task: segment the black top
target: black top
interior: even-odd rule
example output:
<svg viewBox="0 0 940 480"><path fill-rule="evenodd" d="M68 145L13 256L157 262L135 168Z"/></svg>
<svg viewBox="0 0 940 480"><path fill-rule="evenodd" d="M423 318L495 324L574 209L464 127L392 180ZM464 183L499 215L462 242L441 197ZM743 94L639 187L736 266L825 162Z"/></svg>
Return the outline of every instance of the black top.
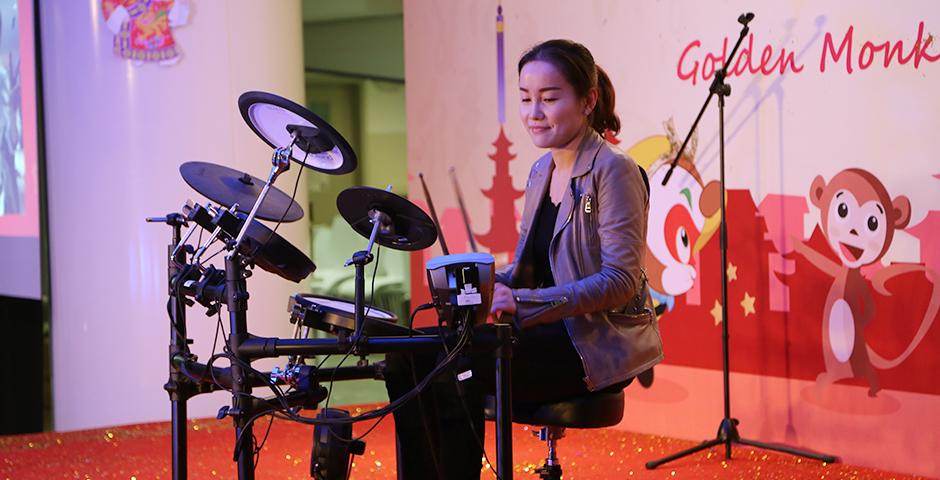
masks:
<svg viewBox="0 0 940 480"><path fill-rule="evenodd" d="M514 357L518 351L521 358L530 354L527 349L531 349L533 358L544 363L546 355L552 357L554 373L557 378L576 379L584 379L584 372L580 356L575 348L563 321L559 320L524 329L518 335L518 344L514 346ZM534 269L535 288L546 288L555 286L554 280L549 259L551 242L553 237L554 227L560 206L553 203L550 195L547 191L539 206L533 222L531 233L532 237L529 246ZM580 380L576 382L583 390L584 384ZM514 372L517 368L514 363Z"/></svg>
<svg viewBox="0 0 940 480"><path fill-rule="evenodd" d="M543 288L550 287L555 285L549 260L550 250L554 227L558 212L559 206L552 202L550 194L547 190L538 210L532 229L532 259L534 267L535 281L536 288Z"/></svg>

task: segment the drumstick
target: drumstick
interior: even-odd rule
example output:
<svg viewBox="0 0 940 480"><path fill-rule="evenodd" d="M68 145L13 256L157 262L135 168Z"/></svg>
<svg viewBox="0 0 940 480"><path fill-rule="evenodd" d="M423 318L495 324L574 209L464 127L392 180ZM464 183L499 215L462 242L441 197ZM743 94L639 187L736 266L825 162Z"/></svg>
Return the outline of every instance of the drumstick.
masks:
<svg viewBox="0 0 940 480"><path fill-rule="evenodd" d="M472 252L477 252L477 248L467 212L457 180L455 167L451 166L449 170L450 175L459 206L465 225Z"/></svg>
<svg viewBox="0 0 940 480"><path fill-rule="evenodd" d="M429 192L424 179L423 173L419 172L418 175L425 195L432 219L437 230L442 250L444 255L449 255L449 251L447 247L445 239Z"/></svg>

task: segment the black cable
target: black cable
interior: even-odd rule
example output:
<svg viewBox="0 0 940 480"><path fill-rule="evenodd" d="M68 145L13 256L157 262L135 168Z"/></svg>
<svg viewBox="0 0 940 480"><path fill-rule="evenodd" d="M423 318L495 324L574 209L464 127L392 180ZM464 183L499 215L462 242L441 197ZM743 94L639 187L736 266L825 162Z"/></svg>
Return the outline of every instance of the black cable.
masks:
<svg viewBox="0 0 940 480"><path fill-rule="evenodd" d="M328 408L335 378L336 371L355 349L358 345L361 335L359 336L341 360L334 369L332 373L325 405L324 408ZM375 280L379 263L380 254L381 250L381 246L377 246L375 263L372 274L371 286L369 298L368 307L364 313L364 317L368 316L371 309L371 305L374 300L374 292ZM330 355L327 355L321 363L322 365Z"/></svg>
<svg viewBox="0 0 940 480"><path fill-rule="evenodd" d="M483 439L473 422L473 416L467 404L463 393L464 391L460 378L454 377L455 386L460 402L463 408L473 436L481 450L489 468L498 480L502 480L498 474L488 456ZM470 310L465 310L464 324L466 329L470 329ZM439 318L439 324L442 322Z"/></svg>
<svg viewBox="0 0 940 480"><path fill-rule="evenodd" d="M282 414L274 411L276 417L305 424L316 425L329 425L348 424L383 417L393 412L426 388L428 384L448 367L457 358L455 354L465 347L469 338L469 330L464 329L458 340L457 345L449 356L442 360L415 388L396 400L383 407L355 416L340 418L311 418L293 414ZM251 422L264 414L260 414L250 418Z"/></svg>
<svg viewBox="0 0 940 480"><path fill-rule="evenodd" d="M221 248L208 257L200 261L201 264L208 263L209 261L220 253L227 250L228 249L228 245L226 245Z"/></svg>
<svg viewBox="0 0 940 480"><path fill-rule="evenodd" d="M225 339L225 335L224 328L222 324L221 313L217 310L218 319L214 336L212 351L210 355L210 361L214 361L213 358L216 358L216 351L220 328L222 333L223 339ZM214 375L214 371L212 369L211 371L212 365L207 363L212 381L215 384L223 388L223 390L227 390L217 382ZM180 367L183 370L187 377L193 378L196 377L187 371L186 362L183 362ZM201 383L206 380L205 372L197 379Z"/></svg>
<svg viewBox="0 0 940 480"><path fill-rule="evenodd" d="M351 470L354 463L354 456L350 454L350 458L347 467L346 472L347 472L346 476L346 480L350 480L349 479L351 475Z"/></svg>
<svg viewBox="0 0 940 480"><path fill-rule="evenodd" d="M438 327L439 331L444 331L443 320L439 314L437 318ZM441 341L443 350L444 350L445 354L448 354L448 348L445 341L443 336L440 336Z"/></svg>
<svg viewBox="0 0 940 480"><path fill-rule="evenodd" d="M229 351L227 340L224 349L226 357L233 363L238 363L245 371L264 379L267 386L274 392L275 396L281 404L283 409L289 411L290 407L284 394L277 385L271 382L270 378L239 359ZM257 251L261 251L273 237L285 218L294 202L303 168L299 168L290 201L279 219L262 245ZM252 437L255 459L254 465L257 466L257 462L260 458L260 450L266 441L275 417L274 413L271 413L271 419L260 447L256 447L257 443L253 433ZM236 438L235 458L237 458L241 444L241 438ZM249 420L242 432L258 418L257 414ZM224 250L224 247L203 261L207 262ZM214 371L210 368L215 384L219 384L214 377ZM305 152L303 163L305 163L309 152ZM254 399L254 395L240 393ZM214 361L215 355L210 360ZM219 320L221 326L221 316Z"/></svg>
<svg viewBox="0 0 940 480"><path fill-rule="evenodd" d="M277 384L271 381L270 376L252 367L247 363L236 357L226 346L226 351L225 356L231 361L238 364L244 371L257 377L263 380L265 384L274 394L276 398L281 404L283 409L290 409L285 393L280 388Z"/></svg>
<svg viewBox="0 0 940 480"><path fill-rule="evenodd" d="M199 228L199 234L196 245L200 245L202 241L203 233L204 229L203 228ZM195 250L194 250L192 255L191 258L195 255Z"/></svg>
<svg viewBox="0 0 940 480"><path fill-rule="evenodd" d="M447 355L412 391L385 406L360 415L336 419L321 419L304 417L296 413L287 402L284 392L263 373L253 368L247 363L238 358L230 351L221 317L221 312L217 312L218 320L213 347L213 353L207 364L210 377L215 385L231 393L231 389L221 384L215 376L213 364L217 359L224 357L239 365L248 373L263 379L266 386L270 388L281 405L283 412L276 411L266 411L252 416L244 425L236 441L236 459L242 444L242 434L260 417L271 414L271 420L259 447L253 434L252 445L257 459L268 437L274 418L280 418L306 424L321 425L328 425L354 423L374 419L378 419L368 430L353 440L360 440L373 431L390 412L391 414L426 388L430 381L442 372L456 359L456 355L465 347L469 339L469 326L463 330L453 350L449 352L445 341L444 346ZM381 251L379 246L370 289L369 313L374 299L375 280ZM215 354L220 329L225 342L223 353ZM412 324L417 313L422 310L432 308L433 304L426 304L421 306L412 313L410 319ZM341 366L358 345L358 339L337 366ZM179 282L173 292L178 300L182 299ZM241 396L256 399L257 397L245 392L238 392ZM336 370L334 370L330 383L330 394L335 380ZM175 322L173 326L179 339L183 337ZM195 265L188 265L183 269L191 269ZM295 196L299 178L299 174L294 191ZM168 301L168 314L172 306ZM323 365L329 355L316 368ZM210 259L220 252L216 252Z"/></svg>
<svg viewBox="0 0 940 480"><path fill-rule="evenodd" d="M488 457L482 437L477 430L472 417L473 417L467 404L463 392L463 387L460 383L460 380L455 376L454 378L457 394L465 413L473 435L482 452L487 464L492 472L496 476L497 480L502 480L493 466L493 464ZM470 315L470 311L467 309L464 321L465 328L469 328ZM439 318L439 326L441 322Z"/></svg>
<svg viewBox="0 0 940 480"><path fill-rule="evenodd" d="M186 339L175 319L176 315L172 312L173 306L173 299L175 298L177 306L185 313L185 301L180 289L181 282L186 278L194 266L190 264L185 264L177 274L173 284L173 292L169 297L167 303L167 311L170 322L176 336L179 344L183 346L183 353L190 353ZM169 260L175 262L175 258Z"/></svg>
<svg viewBox="0 0 940 480"><path fill-rule="evenodd" d="M450 366L468 342L470 337L470 327L465 323L454 349L413 389L401 397L385 406L359 415L342 418L310 418L294 413L277 385L271 383L269 378L239 359L230 352L226 343L225 351L210 358L207 366L215 384L230 392L232 391L220 384L214 376L212 368L212 363L219 358L225 357L234 363L238 363L247 372L265 379L265 382L281 403L283 412L276 411L266 411L254 415L246 422L236 440L235 453L236 459L243 440L242 435L257 419L267 415L272 415L272 419L279 418L304 424L317 425L334 425L354 423L374 419L379 419L367 432L359 436L357 440L372 432L388 414L393 412L427 388L428 384ZM258 398L246 393L240 391L241 395L251 398ZM351 351L342 359L348 358ZM253 435L253 447L256 445Z"/></svg>
<svg viewBox="0 0 940 480"><path fill-rule="evenodd" d="M236 439L235 448L233 457L237 459L242 438L241 436L243 432L253 425L254 421L263 416L272 415L265 434L260 445L257 443L253 432L252 435L253 455L254 455L253 469L256 469L257 465L260 460L260 453L268 437L275 417L274 412L270 411L264 411L253 416L248 420ZM290 387L289 391L294 387Z"/></svg>
<svg viewBox="0 0 940 480"><path fill-rule="evenodd" d="M267 415L271 415L273 420L275 413L273 412L261 412L249 418L239 433L236 437L234 455L233 453L233 458L237 459L239 454L244 432L253 426L253 424L257 419Z"/></svg>
<svg viewBox="0 0 940 480"><path fill-rule="evenodd" d="M325 402L324 409L329 409L329 402L331 398L332 394L333 385L335 380L336 372L350 355L355 348L359 341L359 337L357 337L357 341L353 344L338 363L337 365L333 367L333 372L332 372L327 395Z"/></svg>
<svg viewBox="0 0 940 480"><path fill-rule="evenodd" d="M290 408L284 393L280 391L279 387L271 383L269 377L242 362L231 354L226 347L223 352L214 355L210 357L206 364L209 375L213 383L223 390L235 395L232 390L224 385L216 378L213 366L214 362L220 358L227 358L233 363L238 363L244 369L246 373L253 374L265 380L265 384L274 392L276 398L281 405L281 408L287 410ZM238 395L252 399L264 400L245 392L239 392ZM205 373L200 378L201 382L205 380Z"/></svg>
<svg viewBox="0 0 940 480"><path fill-rule="evenodd" d="M302 166L298 170L298 174L295 180L295 184L290 198L291 200L288 204L284 211L282 215L276 224L272 232L272 236L276 232L280 225L284 220L294 202L298 188L300 179L304 170ZM304 158L301 164L305 165L310 152L305 152ZM265 244L268 242L266 240Z"/></svg>
<svg viewBox="0 0 940 480"><path fill-rule="evenodd" d="M318 372L323 365L332 355L330 354L326 354L320 362L315 368Z"/></svg>
<svg viewBox="0 0 940 480"><path fill-rule="evenodd" d="M246 373L255 375L265 380L265 384L274 392L276 399L280 402L282 410L289 411L290 407L284 394L277 385L270 380L270 377L255 369L232 354L227 345L226 346L223 353L218 355L227 357L231 362L239 364ZM233 457L237 459L240 454L242 446L242 435L256 419L262 416L270 414L272 424L275 417L276 410L262 412L252 417L245 425L237 437ZM257 440L252 430L252 452L256 457L259 453ZM257 398L250 394L243 392L239 392L240 395L246 396L252 399ZM262 443L267 440L267 432ZM209 362L214 361L216 357L212 357ZM271 429L269 423L268 431ZM214 378L214 372L210 369L213 374Z"/></svg>
<svg viewBox="0 0 940 480"><path fill-rule="evenodd" d="M257 252L263 251L271 239L276 233L278 228L283 222L290 210L290 209L294 202L298 188L300 179L304 170L303 167L299 167L297 175L291 196L286 208L266 239L262 242L261 247L255 250ZM306 164L306 160L310 152L305 152L304 158L301 164ZM293 143L292 141L291 147L292 149Z"/></svg>
<svg viewBox="0 0 940 480"><path fill-rule="evenodd" d="M496 470L494 469L493 464L490 460L486 451L485 445L481 436L474 425L471 413L465 399L462 395L458 394L461 404L464 410L469 424L475 440L483 453L483 455L492 473L496 476L497 480L501 480L501 478ZM461 389L459 384L460 380L455 377L455 381L457 384L458 393Z"/></svg>
<svg viewBox="0 0 940 480"><path fill-rule="evenodd" d="M374 298L374 294L375 282L377 271L379 264L381 252L382 250L381 245L376 245L376 251L375 262L373 270L370 290L369 301L367 304L367 308L364 314L364 318L368 316L373 306Z"/></svg>
<svg viewBox="0 0 940 480"><path fill-rule="evenodd" d="M218 321L214 339L212 353L207 365L212 382L223 389L232 393L230 389L221 384L215 376L213 365L214 361L222 357L226 357L233 363L238 363L247 373L252 374L264 379L267 386L272 390L284 409L289 411L290 407L284 394L277 385L272 383L269 377L253 368L247 363L242 361L231 353L222 323L220 311L217 311ZM266 246L284 220L294 202L303 170L301 167L296 178L290 201L271 233L265 241L262 247ZM181 339L183 345L187 352L186 340L179 327L173 320L172 307L172 297L167 302L167 311L177 338ZM173 295L176 299L178 304L184 300L180 288L181 282L177 281L174 286ZM220 328L225 342L222 354L215 354ZM266 441L274 418L273 413L268 428L260 445L255 452L257 461L261 449ZM187 276L193 265L186 265L177 279L182 279ZM227 245L200 262L205 263L209 261L227 248ZM236 440L236 459L241 446L241 438ZM240 392L240 395L255 398L252 394ZM203 231L200 230L198 244L201 244ZM258 445L253 435L252 439L253 447ZM252 424L257 417L253 417L247 425ZM304 164L309 153L305 153L303 162ZM205 374L200 379L205 380Z"/></svg>
<svg viewBox="0 0 940 480"><path fill-rule="evenodd" d="M173 330L177 338L182 340L180 343L185 346L186 344L185 338L182 333L179 327L174 320L174 315L172 314L173 302L173 296L171 295L167 302L167 313ZM184 350L188 350L188 348L184 347ZM179 300L176 301L179 302Z"/></svg>
<svg viewBox="0 0 940 480"><path fill-rule="evenodd" d="M274 415L272 414L265 433L260 444L256 448L254 452L254 457L253 466L256 470L258 464L260 460L260 455L263 448L270 433L273 423L274 419Z"/></svg>
<svg viewBox="0 0 940 480"><path fill-rule="evenodd" d="M357 437L350 439L344 439L337 434L331 429L327 429L331 436L339 440L350 444L354 442L360 441L368 435L386 418L391 411L379 417L373 425L368 428L365 432ZM369 307L364 315L367 316L371 308L374 301L374 290L376 274L380 259L381 249L381 245L377 246L375 265L373 271L368 305ZM330 398L332 394L333 385L336 371L349 355L352 349L344 357L334 369L333 374L331 378L328 396L325 404L324 409L328 408ZM420 310L433 307L433 304L424 304L417 309L412 313L410 321L413 322L414 316ZM317 371L321 367L330 356L329 354L317 365ZM353 463L353 457L351 454L350 459L350 464L347 469L348 475L351 475L351 467ZM416 378L413 382L417 383ZM409 336L413 335L409 332Z"/></svg>
<svg viewBox="0 0 940 480"><path fill-rule="evenodd" d="M364 438L369 434L386 418L389 413L393 413L394 409L380 416L376 422L360 436L350 439L344 439L331 430L328 430L331 436L341 441L349 443L362 440ZM413 323L414 318L418 312L434 307L434 304L429 303L418 306L410 315L410 322ZM415 375L413 360L412 361L412 376L414 384L419 384ZM435 454L434 460L436 468L439 473L441 471ZM375 272L373 272L373 292L369 294L372 298L374 291L374 280ZM425 422L426 434L430 435L430 433ZM328 396L327 402L324 408L328 408L329 398ZM331 379L330 396L332 393L332 377ZM418 395L418 401L421 403L420 395ZM342 363L348 355L347 354L340 363ZM320 363L321 366L325 360ZM410 356L408 360L412 360ZM338 364L336 368L340 367ZM423 411L423 407L420 407ZM429 445L431 443L429 439Z"/></svg>
<svg viewBox="0 0 940 480"><path fill-rule="evenodd" d="M428 427L426 416L422 414L421 417L427 440L429 445L433 444L429 426ZM439 465L436 454L433 448L431 448L432 460L438 473L439 477L444 477ZM445 354L449 354L448 348L442 334L440 337L443 350ZM439 332L444 330L443 320L439 314L437 318ZM462 390L459 382L455 385L458 396L463 402ZM465 409L468 418L471 422L471 427L473 430L472 421L470 417L469 409ZM418 382L414 376L414 364L412 360L411 364L414 381ZM420 394L418 397L419 406L422 403ZM424 411L423 405L418 407L423 411ZM466 322L464 324L465 328L468 328ZM474 435L476 435L476 431L474 429Z"/></svg>
<svg viewBox="0 0 940 480"><path fill-rule="evenodd" d="M387 414L378 418L378 420L368 429L363 434L356 438L352 440L354 441L358 441L364 438L369 434L386 418L387 418Z"/></svg>
<svg viewBox="0 0 940 480"><path fill-rule="evenodd" d="M440 374L456 359L457 355L467 344L470 337L470 328L464 328L461 332L455 347L415 388L396 400L383 407L355 416L340 418L309 418L291 412L291 408L287 405L283 394L276 385L271 384L269 379L262 373L246 365L228 351L214 355L206 364L214 383L227 391L232 392L215 378L212 364L219 358L225 357L243 366L247 372L266 379L267 386L271 389L282 403L282 409L285 413L265 411L252 416L245 425L243 431L259 418L266 415L271 414L278 418L294 421L299 423L315 425L333 425L354 423L378 418L380 420L396 410L409 401L426 388L430 382ZM242 444L240 436L236 440L236 448ZM240 392L241 395L253 398L258 398L244 392ZM377 422L367 433L371 432L378 424Z"/></svg>
<svg viewBox="0 0 940 480"><path fill-rule="evenodd" d="M414 309L410 315L409 319L409 323L408 327L413 329L413 325L416 315L422 311L430 309L436 307L436 305L432 303L426 303L421 305L420 305Z"/></svg>
<svg viewBox="0 0 940 480"><path fill-rule="evenodd" d="M359 415L345 418L311 418L298 415L285 416L282 418L294 420L300 423L316 425L332 425L353 423L378 418L394 411L401 407L405 402L409 401L426 388L430 382L452 364L457 356L468 343L470 329L464 328L461 332L455 347L414 389L385 406Z"/></svg>
<svg viewBox="0 0 940 480"><path fill-rule="evenodd" d="M216 311L217 315L217 321L212 350L210 357L215 355L220 330L221 330L223 339L227 344L227 341L221 316L220 308Z"/></svg>
<svg viewBox="0 0 940 480"><path fill-rule="evenodd" d="M212 363L218 358L222 356L215 354L220 330L221 332L223 341L223 350L225 349L224 345L228 345L228 339L225 332L220 310L217 310L217 319L216 330L214 338L212 352L209 360L206 364L212 378L213 383L223 388L223 390L230 391L216 381L213 368L212 367Z"/></svg>

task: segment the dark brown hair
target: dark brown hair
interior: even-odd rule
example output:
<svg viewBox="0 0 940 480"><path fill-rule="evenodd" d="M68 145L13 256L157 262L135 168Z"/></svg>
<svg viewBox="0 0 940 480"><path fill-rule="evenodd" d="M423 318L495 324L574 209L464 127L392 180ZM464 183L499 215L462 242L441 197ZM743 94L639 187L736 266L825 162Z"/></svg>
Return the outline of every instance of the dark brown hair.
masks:
<svg viewBox="0 0 940 480"><path fill-rule="evenodd" d="M519 60L518 67L519 74L526 63L534 61L544 61L553 65L573 87L579 98L586 98L591 88L597 88L598 92L597 103L588 118L591 128L603 135L608 129L614 134L619 133L621 125L619 117L615 114L615 93L611 82L605 71L596 64L592 55L588 49L579 43L562 39L553 39L538 44L526 51Z"/></svg>

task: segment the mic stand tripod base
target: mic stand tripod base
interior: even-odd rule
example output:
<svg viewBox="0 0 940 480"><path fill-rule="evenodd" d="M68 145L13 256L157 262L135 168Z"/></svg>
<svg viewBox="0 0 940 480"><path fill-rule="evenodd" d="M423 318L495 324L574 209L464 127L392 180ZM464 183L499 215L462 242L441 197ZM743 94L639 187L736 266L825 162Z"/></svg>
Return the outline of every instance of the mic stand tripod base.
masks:
<svg viewBox="0 0 940 480"><path fill-rule="evenodd" d="M713 447L724 444L726 448L725 460L731 460L731 444L734 443L808 458L827 463L833 463L837 461L836 457L829 455L815 453L786 446L762 442L741 438L737 429L739 421L733 418L724 418L720 425L715 439L704 441L699 445L675 453L657 460L650 461L645 464L647 469L654 469L659 466L677 459L688 456Z"/></svg>
<svg viewBox="0 0 940 480"><path fill-rule="evenodd" d="M645 464L648 470L671 461L720 444L725 444L725 458L730 460L732 455L731 446L735 443L791 454L830 463L837 461L834 456L815 453L781 445L777 445L741 438L737 430L738 420L731 417L730 398L730 381L728 307L728 280L727 276L728 264L727 260L728 240L726 215L725 148L724 115L725 97L730 95L731 87L724 82L727 75L727 65L733 65L732 59L748 30L747 23L753 18L753 14L744 14L738 19L744 26L737 42L722 69L717 72L709 90L709 95L693 126L693 132L712 96L718 95L719 129L720 213L721 297L722 313L722 361L724 414L715 439L706 441L699 445ZM682 152L682 146L664 180L668 180L668 176Z"/></svg>

